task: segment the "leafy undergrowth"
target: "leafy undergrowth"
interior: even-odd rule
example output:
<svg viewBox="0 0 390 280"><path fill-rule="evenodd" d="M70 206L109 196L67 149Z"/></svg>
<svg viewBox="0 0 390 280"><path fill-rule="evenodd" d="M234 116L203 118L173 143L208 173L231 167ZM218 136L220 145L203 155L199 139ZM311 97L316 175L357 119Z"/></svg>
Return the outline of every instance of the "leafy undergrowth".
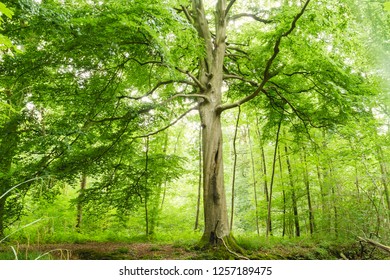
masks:
<svg viewBox="0 0 390 280"><path fill-rule="evenodd" d="M239 257L222 249L218 250L204 250L191 246L183 244L163 244L147 242L126 243L120 242L88 242L79 244L72 243L30 245L25 244L14 246L3 244L0 248L0 259L17 259L21 260L32 259L91 260L190 260L205 260L238 259ZM240 245L245 249L245 257L250 259L281 260L313 260L356 259L390 259L390 256L382 252L378 249L368 246L363 246L358 242L324 242L320 243L306 240L280 241L249 243L244 240L239 240Z"/></svg>

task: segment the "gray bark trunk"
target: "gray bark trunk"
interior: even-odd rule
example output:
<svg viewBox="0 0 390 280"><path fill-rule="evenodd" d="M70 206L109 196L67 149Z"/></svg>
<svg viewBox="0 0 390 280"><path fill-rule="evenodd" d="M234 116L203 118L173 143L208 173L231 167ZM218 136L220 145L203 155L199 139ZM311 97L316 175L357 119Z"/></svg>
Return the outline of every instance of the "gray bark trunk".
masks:
<svg viewBox="0 0 390 280"><path fill-rule="evenodd" d="M210 243L216 243L218 239L230 235L227 211L225 190L224 181L223 161L222 138L221 121L220 116L215 114L212 104L201 106L200 112L203 128L203 137L202 141L203 145L203 184L204 206L204 217L205 227L203 236L203 240L209 240Z"/></svg>
<svg viewBox="0 0 390 280"><path fill-rule="evenodd" d="M223 66L226 46L225 42L226 36L226 19L225 15L226 7L226 0L219 0L216 5L215 22L215 38L212 38L205 12L202 0L192 0L192 8L194 23L200 37L204 40L205 48L205 56L200 60L198 79L201 86L201 94L208 97L199 106L199 112L202 125L202 145L203 167L203 188L204 210L204 231L202 240L211 244L216 244L220 239L230 236L230 231L227 211L223 167L223 155L222 144L223 146L221 123L221 112L218 107L221 106L223 74Z"/></svg>

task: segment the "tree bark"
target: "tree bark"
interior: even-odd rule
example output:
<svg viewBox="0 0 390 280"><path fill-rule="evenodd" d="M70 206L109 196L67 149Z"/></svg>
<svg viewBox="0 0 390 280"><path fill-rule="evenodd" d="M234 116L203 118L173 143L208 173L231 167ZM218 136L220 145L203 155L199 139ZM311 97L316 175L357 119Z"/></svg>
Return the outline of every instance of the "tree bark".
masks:
<svg viewBox="0 0 390 280"><path fill-rule="evenodd" d="M200 127L199 130L199 154L198 152L199 160L199 166L198 185L198 192L197 199L196 214L194 230L197 230L199 226L199 221L200 207L201 199L202 179L202 127Z"/></svg>
<svg viewBox="0 0 390 280"><path fill-rule="evenodd" d="M228 221L226 202L224 182L223 164L222 137L221 122L220 117L213 114L209 114L209 110L201 110L202 114L201 114L203 125L203 157L204 161L203 168L203 183L204 201L205 223L205 227L203 239L209 240L210 243L216 243L218 238L221 238L229 235L230 231Z"/></svg>
<svg viewBox="0 0 390 280"><path fill-rule="evenodd" d="M199 113L202 126L202 145L203 167L203 189L204 211L204 230L202 241L209 244L215 245L222 239L228 240L230 236L230 231L226 201L224 181L222 138L221 117L221 112L218 108L222 103L223 64L225 55L226 45L225 41L226 37L226 0L218 0L216 5L215 20L215 37L212 38L205 12L204 6L202 0L192 0L192 12L194 25L198 32L200 38L204 39L205 56L201 58L199 64L198 81L202 95L207 96L203 101L199 103Z"/></svg>
<svg viewBox="0 0 390 280"><path fill-rule="evenodd" d="M295 190L295 185L293 179L291 166L288 154L288 149L286 145L285 147L286 161L289 175L291 188L291 192L292 204L294 216L295 235L298 237L300 236L300 227L298 210L297 201Z"/></svg>

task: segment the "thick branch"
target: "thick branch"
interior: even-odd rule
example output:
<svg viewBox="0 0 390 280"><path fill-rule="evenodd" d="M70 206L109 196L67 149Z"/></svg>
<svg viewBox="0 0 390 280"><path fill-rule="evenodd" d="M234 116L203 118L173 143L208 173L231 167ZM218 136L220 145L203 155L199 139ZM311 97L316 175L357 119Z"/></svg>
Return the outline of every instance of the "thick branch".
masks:
<svg viewBox="0 0 390 280"><path fill-rule="evenodd" d="M206 60L209 67L212 63L213 59L213 44L211 34L208 23L208 21L205 15L205 10L204 8L203 1L199 0L192 0L192 6L194 22L194 26L197 30L200 38L204 40L205 44L206 56Z"/></svg>
<svg viewBox="0 0 390 280"><path fill-rule="evenodd" d="M186 17L189 22L189 23L193 24L193 20L192 16L191 16L189 11L188 10L185 6L181 5L182 10L184 13Z"/></svg>
<svg viewBox="0 0 390 280"><path fill-rule="evenodd" d="M227 16L230 10L236 1L237 0L231 0L228 5L226 9L225 15Z"/></svg>
<svg viewBox="0 0 390 280"><path fill-rule="evenodd" d="M276 41L274 46L273 53L268 61L267 61L263 76L263 80L256 90L251 94L236 102L230 104L226 104L218 107L217 110L220 113L228 109L234 108L255 98L259 93L263 91L265 84L274 76L270 72L271 67L274 61L280 52L279 48L283 37L287 37L296 28L296 24L299 19L304 13L307 7L311 0L307 0L301 10L294 18L289 29L278 37Z"/></svg>

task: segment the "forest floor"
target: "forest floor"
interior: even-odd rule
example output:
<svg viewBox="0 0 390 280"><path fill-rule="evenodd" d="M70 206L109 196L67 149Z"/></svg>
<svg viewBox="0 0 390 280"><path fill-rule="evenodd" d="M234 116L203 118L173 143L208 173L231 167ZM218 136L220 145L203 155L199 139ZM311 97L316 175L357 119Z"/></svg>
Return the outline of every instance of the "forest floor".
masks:
<svg viewBox="0 0 390 280"><path fill-rule="evenodd" d="M82 260L174 260L229 259L239 259L237 256L225 251L224 252L212 250L202 250L181 245L162 244L150 243L131 243L105 242L86 242L88 243L75 244L71 243L57 244L24 245L12 246L2 245L0 248L0 259L37 259ZM363 247L358 243L356 244L352 243L343 245L332 245L325 248L320 246L296 244L287 246L283 245L254 250L245 250L246 258L253 259L284 260L327 259L390 259L390 255L386 254L375 248L367 247Z"/></svg>

